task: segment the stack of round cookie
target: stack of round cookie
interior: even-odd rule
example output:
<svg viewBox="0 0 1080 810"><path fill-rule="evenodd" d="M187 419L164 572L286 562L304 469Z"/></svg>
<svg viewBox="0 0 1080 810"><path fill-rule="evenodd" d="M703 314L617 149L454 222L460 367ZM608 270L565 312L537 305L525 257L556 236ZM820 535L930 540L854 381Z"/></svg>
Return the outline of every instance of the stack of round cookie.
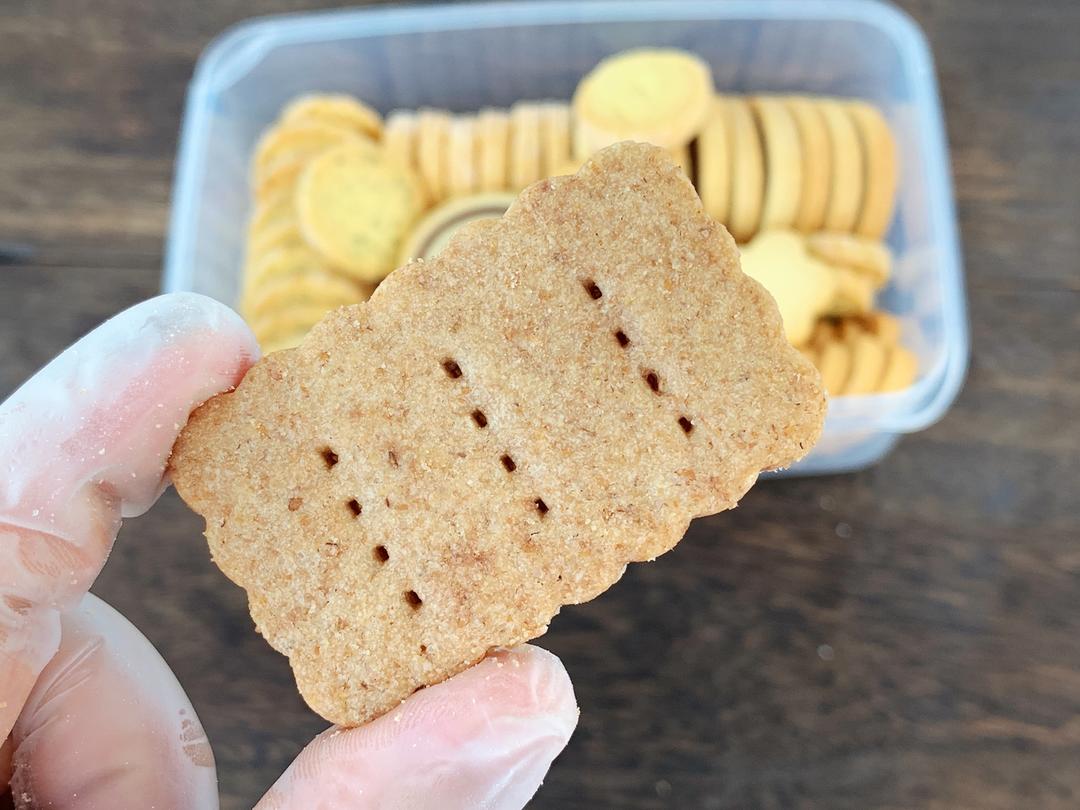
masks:
<svg viewBox="0 0 1080 810"><path fill-rule="evenodd" d="M873 239L882 239L892 219L897 181L896 145L882 113L866 102L807 96L758 95L749 97L721 96L713 100L711 111L697 143L698 189L708 213L726 225L739 243L749 241L758 231L790 227L805 233L820 231L853 233Z"/></svg>
<svg viewBox="0 0 1080 810"><path fill-rule="evenodd" d="M423 209L421 185L412 172L390 161L381 143L382 121L377 113L349 96L304 96L285 108L276 124L259 140L250 167L254 209L249 221L240 308L266 353L293 345L332 308L366 300L377 282L394 268L401 239Z"/></svg>
<svg viewBox="0 0 1080 810"><path fill-rule="evenodd" d="M891 390L907 386L915 377L915 357L888 338L898 331L866 328L889 319L874 309L875 294L888 282L892 258L882 239L892 220L897 186L896 142L882 113L866 101L791 95L716 95L709 66L694 54L672 49L641 48L603 59L579 84L571 102L522 101L509 108L458 114L431 108L393 111L384 124L377 113L350 96L305 96L291 103L258 144L252 167L255 208L250 224L242 309L267 351L292 345L332 307L363 300L394 267L438 254L454 231L467 222L501 215L522 188L545 177L573 172L598 149L621 140L647 141L668 149L696 186L707 213L724 224L743 248L745 270L768 288L780 305L789 339L818 363L833 394ZM864 348L872 342L883 345L880 353ZM875 364L878 355L895 359Z"/></svg>

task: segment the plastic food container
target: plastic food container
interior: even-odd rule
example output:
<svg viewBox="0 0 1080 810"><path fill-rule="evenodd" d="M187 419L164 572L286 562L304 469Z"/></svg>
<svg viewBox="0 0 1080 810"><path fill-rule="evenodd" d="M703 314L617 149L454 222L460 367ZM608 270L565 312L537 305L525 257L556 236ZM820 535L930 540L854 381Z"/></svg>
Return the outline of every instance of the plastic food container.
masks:
<svg viewBox="0 0 1080 810"><path fill-rule="evenodd" d="M883 108L898 140L901 174L897 214L887 240L897 257L895 276L878 302L903 320L903 341L918 354L920 369L916 383L899 393L834 398L821 442L809 457L786 474L827 473L861 468L880 460L903 433L921 430L942 416L959 390L967 364L968 338L960 253L943 120L930 51L917 25L892 6L868 0L737 0L730 2L566 2L365 9L268 17L245 22L220 35L201 56L189 91L178 156L163 285L166 291L194 290L232 304L237 296L248 207L247 167L253 143L289 99L309 91L348 92L383 111L429 105L467 112L488 105L507 106L520 99L570 98L578 79L607 54L642 45L682 47L710 62L718 89L726 92L786 91L863 97Z"/></svg>

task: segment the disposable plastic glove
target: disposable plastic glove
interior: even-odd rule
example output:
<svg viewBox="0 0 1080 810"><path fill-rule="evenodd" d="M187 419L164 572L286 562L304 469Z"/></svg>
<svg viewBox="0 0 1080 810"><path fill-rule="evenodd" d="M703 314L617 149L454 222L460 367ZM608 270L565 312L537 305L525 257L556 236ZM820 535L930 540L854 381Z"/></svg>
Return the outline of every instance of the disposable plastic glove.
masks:
<svg viewBox="0 0 1080 810"><path fill-rule="evenodd" d="M165 487L164 472L171 447L193 406L236 384L259 353L251 334L235 313L207 298L175 294L148 301L116 316L62 354L0 405L0 741L0 796L9 784L15 807L94 808L216 808L218 804L214 758L195 712L172 672L146 639L118 613L87 592L105 562L122 519L148 510ZM455 678L415 694L397 709L360 729L330 729L311 742L256 807L261 808L396 808L452 810L523 807L577 724L577 710L569 678L557 658L533 646L494 654Z"/></svg>

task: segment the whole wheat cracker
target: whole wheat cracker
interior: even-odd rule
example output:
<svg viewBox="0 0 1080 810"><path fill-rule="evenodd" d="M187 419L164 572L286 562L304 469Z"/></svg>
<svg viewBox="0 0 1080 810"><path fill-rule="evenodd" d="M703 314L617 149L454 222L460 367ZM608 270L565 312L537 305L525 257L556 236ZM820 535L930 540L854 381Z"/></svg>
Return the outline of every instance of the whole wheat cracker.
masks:
<svg viewBox="0 0 1080 810"><path fill-rule="evenodd" d="M734 240L703 209L686 175L656 146L623 143L600 152L574 176L545 179L526 190L503 218L465 225L436 260L411 263L387 277L368 303L336 310L315 327L300 346L257 362L236 390L211 399L194 413L173 450L172 477L181 496L206 519L208 543L221 570L246 589L255 625L273 646L289 656L302 695L317 712L340 725L360 724L388 710L416 690L464 670L495 646L516 644L542 634L562 605L590 600L619 579L628 562L652 559L675 546L692 518L733 507L762 470L787 465L806 454L820 433L826 405L817 371L786 342L775 304L762 287L740 272Z"/></svg>

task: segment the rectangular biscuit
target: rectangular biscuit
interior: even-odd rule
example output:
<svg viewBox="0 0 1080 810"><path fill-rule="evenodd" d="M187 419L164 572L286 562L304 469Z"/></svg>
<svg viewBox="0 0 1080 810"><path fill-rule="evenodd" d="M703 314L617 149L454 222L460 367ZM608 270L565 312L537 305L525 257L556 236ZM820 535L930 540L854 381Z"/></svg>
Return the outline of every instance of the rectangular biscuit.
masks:
<svg viewBox="0 0 1080 810"><path fill-rule="evenodd" d="M652 559L676 544L692 518L733 507L762 470L788 465L806 453L820 434L826 405L817 371L786 342L775 304L764 289L740 272L735 244L724 228L706 215L688 179L661 149L626 142L600 152L574 176L547 179L527 189L503 218L465 225L436 260L411 263L389 275L369 301L327 315L298 348L266 357L252 368L236 391L216 397L197 409L176 445L170 467L179 494L203 517L213 558L228 576L247 590L255 625L274 647L289 656L302 695L321 716L343 725L358 725L388 710L421 686L436 683L468 667L493 647L516 644L541 635L562 605L590 600L618 580L628 562Z"/></svg>

